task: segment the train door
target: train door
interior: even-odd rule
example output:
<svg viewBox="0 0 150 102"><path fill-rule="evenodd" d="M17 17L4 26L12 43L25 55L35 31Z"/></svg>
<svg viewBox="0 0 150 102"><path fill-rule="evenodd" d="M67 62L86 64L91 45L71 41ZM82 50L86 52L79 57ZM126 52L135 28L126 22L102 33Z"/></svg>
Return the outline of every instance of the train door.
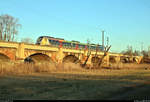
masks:
<svg viewBox="0 0 150 102"><path fill-rule="evenodd" d="M78 50L78 44L76 44L76 50Z"/></svg>
<svg viewBox="0 0 150 102"><path fill-rule="evenodd" d="M63 44L62 41L59 41L59 48L62 48Z"/></svg>

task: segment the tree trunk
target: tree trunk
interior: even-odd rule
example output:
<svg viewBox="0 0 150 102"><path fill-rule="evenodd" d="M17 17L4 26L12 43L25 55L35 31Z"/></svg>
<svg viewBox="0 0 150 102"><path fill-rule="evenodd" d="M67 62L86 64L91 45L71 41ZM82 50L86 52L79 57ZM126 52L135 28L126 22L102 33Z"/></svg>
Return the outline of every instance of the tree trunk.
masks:
<svg viewBox="0 0 150 102"><path fill-rule="evenodd" d="M2 40L3 36L2 37L3 31L2 22L0 25L0 40Z"/></svg>
<svg viewBox="0 0 150 102"><path fill-rule="evenodd" d="M2 32L0 32L0 40L2 40Z"/></svg>

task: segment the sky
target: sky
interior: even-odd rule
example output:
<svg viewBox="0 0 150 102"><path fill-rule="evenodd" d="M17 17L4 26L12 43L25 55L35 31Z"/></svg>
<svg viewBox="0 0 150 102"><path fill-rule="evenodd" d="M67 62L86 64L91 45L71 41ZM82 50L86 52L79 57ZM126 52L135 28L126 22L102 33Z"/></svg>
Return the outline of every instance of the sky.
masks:
<svg viewBox="0 0 150 102"><path fill-rule="evenodd" d="M120 52L127 49L127 46L132 46L133 50L137 50L141 51L142 45L144 50L147 50L150 45L150 0L0 0L0 15L4 14L8 14L14 17L19 19L19 24L22 24L22 28L19 29L19 33L17 37L18 41L22 41L20 40L27 37L32 38L36 43L36 39L40 36L50 36L58 38L63 38L70 41L73 40L79 41L86 44L88 38L91 42L89 43L102 44L102 30L104 30L105 38L105 46L106 44L106 38L109 37L109 45L111 45L111 52Z"/></svg>

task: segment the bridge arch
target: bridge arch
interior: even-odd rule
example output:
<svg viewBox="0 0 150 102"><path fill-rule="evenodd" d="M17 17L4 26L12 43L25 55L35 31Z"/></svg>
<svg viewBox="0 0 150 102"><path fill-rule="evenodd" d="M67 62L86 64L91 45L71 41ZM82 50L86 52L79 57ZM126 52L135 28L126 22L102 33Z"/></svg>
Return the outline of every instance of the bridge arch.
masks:
<svg viewBox="0 0 150 102"><path fill-rule="evenodd" d="M115 56L109 56L109 62L112 63L116 63Z"/></svg>
<svg viewBox="0 0 150 102"><path fill-rule="evenodd" d="M124 63L130 63L130 61L129 57L122 56L121 58L121 62Z"/></svg>
<svg viewBox="0 0 150 102"><path fill-rule="evenodd" d="M11 58L5 54L1 53L0 54L0 62L6 62L10 61Z"/></svg>
<svg viewBox="0 0 150 102"><path fill-rule="evenodd" d="M141 63L142 58L140 57L133 57L133 62L139 64Z"/></svg>
<svg viewBox="0 0 150 102"><path fill-rule="evenodd" d="M67 62L75 63L79 61L80 64L79 58L74 55L68 55L63 58L63 63L69 63Z"/></svg>
<svg viewBox="0 0 150 102"><path fill-rule="evenodd" d="M27 62L39 63L44 62L53 63L52 59L50 59L52 58L47 55L42 53L35 53L25 58L24 61Z"/></svg>
<svg viewBox="0 0 150 102"><path fill-rule="evenodd" d="M97 64L100 60L101 58L97 56L95 57L96 56L92 57L91 61L93 64Z"/></svg>

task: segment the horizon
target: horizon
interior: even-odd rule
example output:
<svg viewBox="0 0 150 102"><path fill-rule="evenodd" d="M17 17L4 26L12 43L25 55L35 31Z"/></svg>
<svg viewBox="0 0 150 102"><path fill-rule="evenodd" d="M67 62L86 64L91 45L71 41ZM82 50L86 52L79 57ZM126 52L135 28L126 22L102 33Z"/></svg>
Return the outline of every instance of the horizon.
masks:
<svg viewBox="0 0 150 102"><path fill-rule="evenodd" d="M19 41L23 38L29 37L35 42L39 36L51 36L57 38L62 38L69 41L74 40L79 41L82 43L86 43L88 38L91 43L100 44L102 43L102 30L106 31L105 32L105 46L106 44L106 38L109 37L109 44L113 47L109 50L112 52L120 52L127 49L128 44L133 47L133 50L137 50L141 51L141 47L143 42L143 50L147 51L150 44L148 44L150 36L150 19L149 21L150 15L149 11L150 9L150 0L124 0L126 1L120 0L75 0L35 0L30 1L28 0L2 0L0 3L1 8L0 10L0 14L8 14L14 17L19 19L18 23L22 24L22 28L19 29L19 33L17 41Z"/></svg>

